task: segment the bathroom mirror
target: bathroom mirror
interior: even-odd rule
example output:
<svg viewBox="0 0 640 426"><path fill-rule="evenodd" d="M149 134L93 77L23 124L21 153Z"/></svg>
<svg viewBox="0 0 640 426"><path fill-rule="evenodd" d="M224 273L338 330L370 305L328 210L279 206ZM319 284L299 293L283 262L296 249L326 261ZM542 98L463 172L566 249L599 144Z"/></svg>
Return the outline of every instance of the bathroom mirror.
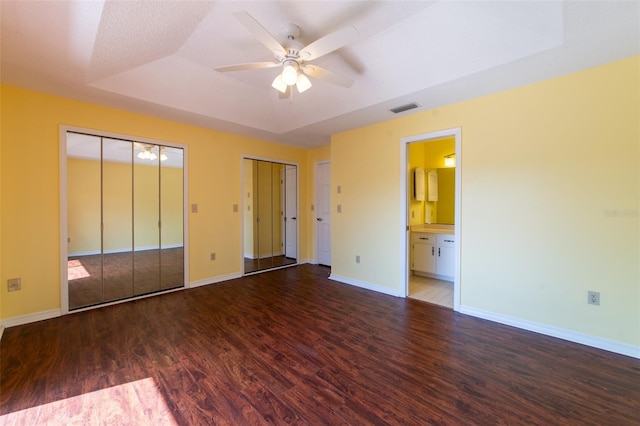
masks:
<svg viewBox="0 0 640 426"><path fill-rule="evenodd" d="M438 182L438 192L439 198L436 204L436 212L437 222L441 224L449 224L453 225L455 221L455 167L437 168Z"/></svg>
<svg viewBox="0 0 640 426"><path fill-rule="evenodd" d="M244 244L244 272L249 273L296 264L298 256L297 251L298 220L297 215L297 166L293 165L269 161L245 158L243 162L244 182L243 226Z"/></svg>

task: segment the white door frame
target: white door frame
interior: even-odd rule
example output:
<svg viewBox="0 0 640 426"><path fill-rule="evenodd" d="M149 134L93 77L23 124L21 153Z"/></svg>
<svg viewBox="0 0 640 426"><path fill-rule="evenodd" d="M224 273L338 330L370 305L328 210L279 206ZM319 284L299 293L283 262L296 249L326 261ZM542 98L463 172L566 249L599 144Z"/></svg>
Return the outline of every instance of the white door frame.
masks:
<svg viewBox="0 0 640 426"><path fill-rule="evenodd" d="M455 177L455 213L454 217L455 247L454 294L453 310L460 311L460 288L461 244L462 237L461 228L461 212L462 208L461 199L461 173L462 169L461 128L458 127L401 138L400 145L401 171L402 170L400 182L401 210L401 240L405 249L402 258L402 270L404 274L404 294L406 298L409 294L409 278L410 270L409 263L410 243L409 232L408 185L409 174L408 144L416 142L427 142L448 137L455 137L456 164Z"/></svg>

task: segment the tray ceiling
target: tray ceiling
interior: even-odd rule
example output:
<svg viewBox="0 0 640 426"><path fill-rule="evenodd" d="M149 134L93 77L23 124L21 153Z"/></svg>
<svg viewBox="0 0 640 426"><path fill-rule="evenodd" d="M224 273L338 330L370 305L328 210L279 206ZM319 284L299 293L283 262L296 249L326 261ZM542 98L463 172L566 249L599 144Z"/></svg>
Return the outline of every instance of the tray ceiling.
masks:
<svg viewBox="0 0 640 426"><path fill-rule="evenodd" d="M164 1L158 2L100 1L2 1L1 6L1 76L4 83L248 136L304 147L329 144L330 134L397 117L388 109L414 101L423 109L429 109L640 54L640 7L637 2L573 2L551 1L534 2L320 1ZM313 88L290 99L280 99L270 83L280 71L280 67L223 73L213 68L241 63L273 60L273 56L232 14L240 9L249 13L273 35L284 42L288 22L300 26L303 45L348 25L354 25L361 36L354 42L317 60L316 64L356 80L350 89L312 79Z"/></svg>

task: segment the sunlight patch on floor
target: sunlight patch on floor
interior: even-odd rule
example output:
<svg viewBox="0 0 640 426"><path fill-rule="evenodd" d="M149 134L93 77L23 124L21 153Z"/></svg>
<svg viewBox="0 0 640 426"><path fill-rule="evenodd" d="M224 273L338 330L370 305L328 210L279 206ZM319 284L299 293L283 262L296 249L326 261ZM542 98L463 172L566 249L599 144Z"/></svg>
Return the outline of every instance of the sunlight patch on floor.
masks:
<svg viewBox="0 0 640 426"><path fill-rule="evenodd" d="M68 260L68 281L83 278L90 277L90 274L82 264L80 260Z"/></svg>
<svg viewBox="0 0 640 426"><path fill-rule="evenodd" d="M0 416L0 424L24 424L77 425L120 424L137 425L145 424L162 425L178 425L175 420L162 395L157 388L152 378L143 379L72 397Z"/></svg>

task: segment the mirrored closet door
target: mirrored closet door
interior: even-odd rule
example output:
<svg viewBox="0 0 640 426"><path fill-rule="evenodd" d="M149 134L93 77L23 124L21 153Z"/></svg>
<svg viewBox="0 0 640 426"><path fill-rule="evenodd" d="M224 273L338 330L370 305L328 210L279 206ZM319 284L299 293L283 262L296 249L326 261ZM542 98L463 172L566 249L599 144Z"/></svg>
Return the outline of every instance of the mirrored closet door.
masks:
<svg viewBox="0 0 640 426"><path fill-rule="evenodd" d="M184 209L183 182L184 157L182 148L150 144L71 132L66 133L67 200L67 282L69 310L105 303L184 286L183 213Z"/></svg>
<svg viewBox="0 0 640 426"><path fill-rule="evenodd" d="M297 249L298 221L297 214L297 167L293 165L254 159L244 159L244 233L244 273L251 273L263 270L297 264Z"/></svg>

